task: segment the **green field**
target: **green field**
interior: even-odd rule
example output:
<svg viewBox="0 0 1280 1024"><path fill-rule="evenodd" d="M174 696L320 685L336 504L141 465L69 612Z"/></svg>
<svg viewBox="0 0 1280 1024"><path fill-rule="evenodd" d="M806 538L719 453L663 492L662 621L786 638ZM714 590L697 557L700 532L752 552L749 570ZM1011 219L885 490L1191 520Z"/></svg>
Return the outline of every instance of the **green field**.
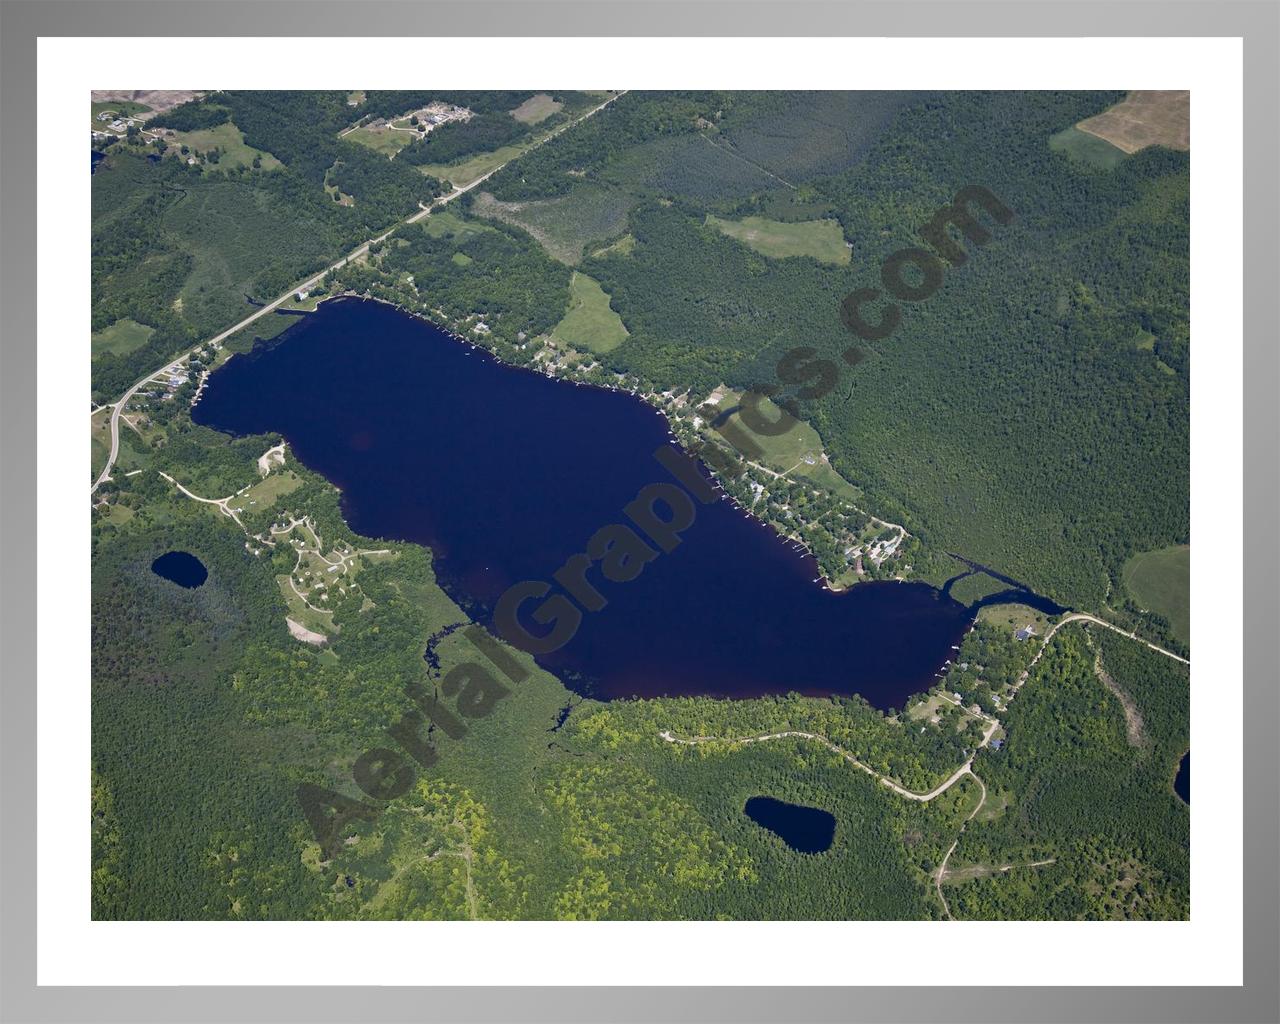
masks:
<svg viewBox="0 0 1280 1024"><path fill-rule="evenodd" d="M127 318L115 322L108 327L91 334L91 353L94 360L104 353L122 355L137 349L145 343L154 331L152 327L141 324Z"/></svg>
<svg viewBox="0 0 1280 1024"><path fill-rule="evenodd" d="M726 220L712 215L707 218L708 224L766 256L774 258L809 256L822 262L834 264L849 264L852 253L845 241L839 222L833 219L788 223L755 216L736 221Z"/></svg>
<svg viewBox="0 0 1280 1024"><path fill-rule="evenodd" d="M451 236L458 242L493 231L493 227L470 220L465 220L452 211L446 209L433 213L421 221L422 229L429 237L436 238Z"/></svg>
<svg viewBox="0 0 1280 1024"><path fill-rule="evenodd" d="M282 165L272 154L249 146L245 143L243 133L234 124L227 122L212 128L188 132L175 132L172 138L166 136L165 140L169 147L168 154L185 159L180 149L184 145L193 153L206 154L216 148L219 154L218 162L205 165L207 170L216 168L227 169L253 167L255 158L259 161L259 168L267 170L279 169Z"/></svg>
<svg viewBox="0 0 1280 1024"><path fill-rule="evenodd" d="M535 124L560 111L563 105L555 100L548 94L540 93L528 99L518 107L511 111L511 116L517 120L527 124Z"/></svg>
<svg viewBox="0 0 1280 1024"><path fill-rule="evenodd" d="M516 145L506 146L491 152L478 154L453 164L443 164L423 165L418 168L423 174L449 182L459 188L465 187L519 156L529 148L529 142Z"/></svg>
<svg viewBox="0 0 1280 1024"><path fill-rule="evenodd" d="M1190 643L1190 545L1181 545L1133 555L1125 564L1122 577L1125 588L1139 606L1162 615L1169 620L1176 635L1186 643Z"/></svg>
<svg viewBox="0 0 1280 1024"><path fill-rule="evenodd" d="M1060 152L1098 168L1108 170L1115 168L1125 159L1126 154L1117 147L1105 140L1072 126L1052 136L1049 140L1049 148L1055 152Z"/></svg>
<svg viewBox="0 0 1280 1024"><path fill-rule="evenodd" d="M608 352L622 343L629 334L618 313L611 308L609 297L594 279L575 272L571 280L569 307L564 317L553 331L551 338L576 348L601 353Z"/></svg>

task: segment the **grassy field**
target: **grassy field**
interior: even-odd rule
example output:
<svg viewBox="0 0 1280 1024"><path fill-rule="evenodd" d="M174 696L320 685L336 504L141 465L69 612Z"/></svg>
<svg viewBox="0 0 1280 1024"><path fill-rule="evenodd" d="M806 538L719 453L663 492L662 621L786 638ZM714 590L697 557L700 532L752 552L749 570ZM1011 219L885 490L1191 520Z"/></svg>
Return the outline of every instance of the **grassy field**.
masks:
<svg viewBox="0 0 1280 1024"><path fill-rule="evenodd" d="M267 170L277 169L283 165L272 154L249 146L245 143L243 133L233 124L228 122L212 128L189 132L176 132L173 137L165 139L170 148L167 152L181 158L181 146L185 145L193 152L206 153L215 148L219 151L219 162L205 167L216 169L250 168L255 158L259 159L261 168Z"/></svg>
<svg viewBox="0 0 1280 1024"><path fill-rule="evenodd" d="M609 297L595 280L580 273L574 273L571 282L569 307L564 317L551 333L552 340L562 342L576 348L601 353L610 351L626 339L628 332L617 313L610 306Z"/></svg>
<svg viewBox="0 0 1280 1024"><path fill-rule="evenodd" d="M1168 618L1176 635L1185 642L1190 643L1190 550L1187 544L1133 555L1125 564L1122 576L1124 586L1139 606L1156 612Z"/></svg>
<svg viewBox="0 0 1280 1024"><path fill-rule="evenodd" d="M581 259L585 248L592 242L615 236L626 227L628 213L634 204L634 199L617 191L582 185L563 197L533 202L502 202L483 192L476 198L474 209L477 214L515 225L529 232L552 257L567 265L576 265Z"/></svg>
<svg viewBox="0 0 1280 1024"><path fill-rule="evenodd" d="M839 222L833 219L789 223L753 216L737 221L725 220L712 215L707 217L707 223L724 233L766 256L774 258L808 256L826 263L842 265L851 262L851 252L845 241Z"/></svg>
<svg viewBox="0 0 1280 1024"><path fill-rule="evenodd" d="M111 353L119 355L126 354L144 345L155 329L127 318L115 322L108 327L91 335L91 357L95 359L104 353Z"/></svg>
<svg viewBox="0 0 1280 1024"><path fill-rule="evenodd" d="M530 142L502 147L492 152L478 154L454 164L443 164L423 165L419 168L422 173L438 179L447 181L459 188L466 186L520 155L529 148Z"/></svg>
<svg viewBox="0 0 1280 1024"><path fill-rule="evenodd" d="M517 120L527 124L535 124L560 111L564 105L552 99L550 95L540 93L527 100L511 112L511 116Z"/></svg>
<svg viewBox="0 0 1280 1024"><path fill-rule="evenodd" d="M433 213L421 221L422 229L429 237L438 238L452 235L460 242L471 236L479 235L494 229L487 225L470 220L464 220L451 211L446 209Z"/></svg>
<svg viewBox="0 0 1280 1024"><path fill-rule="evenodd" d="M1049 142L1050 149L1104 170L1110 170L1117 166L1126 156L1125 152L1104 139L1080 130L1076 127L1070 127L1050 137Z"/></svg>

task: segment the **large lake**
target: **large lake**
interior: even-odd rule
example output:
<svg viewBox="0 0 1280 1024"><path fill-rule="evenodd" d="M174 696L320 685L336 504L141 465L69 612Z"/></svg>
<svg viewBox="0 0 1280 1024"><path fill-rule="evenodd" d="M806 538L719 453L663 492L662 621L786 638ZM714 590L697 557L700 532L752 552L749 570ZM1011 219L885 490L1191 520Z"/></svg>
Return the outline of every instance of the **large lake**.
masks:
<svg viewBox="0 0 1280 1024"><path fill-rule="evenodd" d="M632 395L555 380L499 362L427 323L378 302L333 300L248 356L236 356L213 375L193 414L197 422L237 434L277 431L287 438L297 458L341 488L345 518L359 534L416 542L432 549L440 582L457 602L486 623L500 594L519 580L546 580L602 526L626 521L622 510L646 484L674 480L653 455L670 438L664 416ZM609 583L593 568L591 577L608 604L587 614L571 642L538 660L573 689L598 698L699 694L741 698L796 691L810 695L860 694L879 708L902 708L907 697L928 687L971 623L972 612L934 588L918 583L872 582L835 595L816 583L817 563L725 499L698 506L696 519L672 553L663 553L630 582Z"/></svg>

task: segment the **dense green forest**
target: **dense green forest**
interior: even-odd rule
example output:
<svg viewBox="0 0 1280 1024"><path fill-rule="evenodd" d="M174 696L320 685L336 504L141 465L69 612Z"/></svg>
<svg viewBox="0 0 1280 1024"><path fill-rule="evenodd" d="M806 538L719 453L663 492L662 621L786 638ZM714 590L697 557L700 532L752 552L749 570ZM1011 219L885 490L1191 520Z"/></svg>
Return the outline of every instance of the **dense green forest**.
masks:
<svg viewBox="0 0 1280 1024"><path fill-rule="evenodd" d="M335 487L286 454L296 484L233 519L180 493L160 472L207 499L260 483L257 460L279 437L231 438L190 422L194 382L139 403L143 429L121 431L120 469L93 496L93 916L98 919L789 919L1187 918L1189 911L1189 812L1170 785L1189 736L1189 671L1112 631L1070 624L1042 645L983 620L964 639L937 692L887 715L857 698L581 700L523 654L501 646L525 678L464 730L427 724L421 709L453 704L444 677L476 658L465 613L438 587L428 549L351 533ZM1188 154L1150 148L1100 170L1049 148L1050 136L1116 102L1119 93L673 93L631 93L507 165L484 184L497 199L559 216L629 335L603 355L555 351L561 370L697 406L718 384L744 390L781 384L866 511L845 511L820 554L826 564L877 515L911 534L880 576L909 571L939 583L958 572L951 550L1183 652L1164 619L1126 598L1119 571L1131 553L1188 541ZM219 92L159 115L150 125L186 133L233 124L274 169L161 156L136 140L112 144L93 177L93 329L127 319L155 329L136 349L93 359L94 397L110 402L136 380L408 215L445 189L419 169L529 138L510 113L537 92L500 92ZM327 276L317 295L368 294L444 324L516 364L551 366L548 338L569 307L572 270L522 227L486 217L469 194ZM845 295L881 283L881 267L969 183L987 187L1012 213L920 302L902 301L899 327L881 340L855 339L840 318ZM707 215L838 220L853 255L850 265L765 256L707 223ZM322 549L386 550L355 557L351 589L317 612L291 590L298 539L285 524L304 519ZM393 159L338 136L363 118L395 118L437 99L471 109L471 120L437 129ZM822 808L838 820L830 850L801 855L742 813L756 794ZM801 347L838 368L834 387L815 395L778 370L783 355ZM205 585L188 591L153 574L151 560L171 549L193 552L210 571ZM351 813L332 849L318 841L299 788ZM869 773L921 794L943 783L972 755L974 772L929 801L905 799ZM400 764L393 800L371 797L370 765ZM584 94L554 93L564 109L537 123L539 132L600 101ZM831 506L791 479L774 489L799 509ZM273 314L228 345L240 351L287 325ZM326 638L318 646L295 639L285 620L301 615ZM981 747L986 715L999 717L998 745ZM970 603L989 591L967 579L955 595ZM587 202L623 211L619 219L585 215ZM429 767L408 756L429 746Z"/></svg>

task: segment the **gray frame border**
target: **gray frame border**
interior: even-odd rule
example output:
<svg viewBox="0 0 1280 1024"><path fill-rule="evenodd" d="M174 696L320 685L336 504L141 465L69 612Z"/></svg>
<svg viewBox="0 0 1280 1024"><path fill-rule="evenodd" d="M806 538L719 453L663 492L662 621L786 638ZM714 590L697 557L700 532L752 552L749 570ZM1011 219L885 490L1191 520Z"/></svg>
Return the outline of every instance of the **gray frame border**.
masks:
<svg viewBox="0 0 1280 1024"><path fill-rule="evenodd" d="M3 459L0 622L5 683L0 692L1 877L5 879L0 943L0 1019L8 1021L146 1021L543 1020L547 1021L820 1020L999 1022L1079 1020L1273 1022L1280 1018L1280 761L1275 740L1280 717L1277 523L1280 519L1280 358L1276 283L1280 278L1280 158L1280 7L1275 0L1145 0L947 3L943 0L856 2L671 0L590 3L585 0L444 2L293 0L208 0L186 3L134 0L0 0L0 223L0 294L5 312L0 350L0 453ZM1224 36L1244 38L1245 149L1244 374L1244 685L1244 986L1236 988L907 988L275 987L36 987L35 983L35 606L36 462L35 449L35 150L26 140L33 138L38 36L445 36L470 35L553 36L1103 36Z"/></svg>

